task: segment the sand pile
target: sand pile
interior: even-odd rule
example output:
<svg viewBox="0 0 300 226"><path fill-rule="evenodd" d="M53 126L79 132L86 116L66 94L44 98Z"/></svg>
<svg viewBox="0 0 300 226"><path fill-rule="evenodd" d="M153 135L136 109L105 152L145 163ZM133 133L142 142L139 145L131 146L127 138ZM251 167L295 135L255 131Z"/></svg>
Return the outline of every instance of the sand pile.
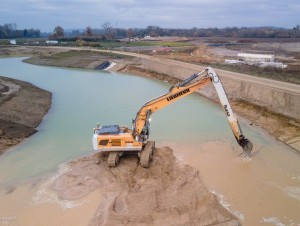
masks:
<svg viewBox="0 0 300 226"><path fill-rule="evenodd" d="M109 168L105 161L105 157L99 158L95 155L74 160L68 163L69 171L57 178L52 187L56 192L60 198L70 200L77 199L86 195L92 191L100 188L103 193L103 199L90 223L90 225L177 225L240 225L235 217L231 214L218 203L214 195L206 190L202 183L197 170L178 161L173 155L171 149L167 148L161 148L155 150L153 161L149 169L145 169L138 165L137 157L133 156L123 157L118 167L114 168Z"/></svg>

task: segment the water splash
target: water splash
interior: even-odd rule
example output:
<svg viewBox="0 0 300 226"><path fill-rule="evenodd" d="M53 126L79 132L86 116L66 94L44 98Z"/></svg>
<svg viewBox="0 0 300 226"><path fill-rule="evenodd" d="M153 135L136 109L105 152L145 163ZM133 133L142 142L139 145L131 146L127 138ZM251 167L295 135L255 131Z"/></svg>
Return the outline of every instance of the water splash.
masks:
<svg viewBox="0 0 300 226"><path fill-rule="evenodd" d="M214 194L217 198L220 204L225 208L239 219L239 220L244 221L245 218L243 213L239 211L232 211L230 208L231 204L228 203L225 198L224 195L221 194L216 192L215 190L210 189L209 191Z"/></svg>
<svg viewBox="0 0 300 226"><path fill-rule="evenodd" d="M263 220L262 221L266 223L270 223L275 225L278 226L285 226L285 224L281 223L279 219L276 217L270 217L268 218L263 218Z"/></svg>
<svg viewBox="0 0 300 226"><path fill-rule="evenodd" d="M31 201L28 205L38 205L43 204L58 203L63 209L67 209L74 208L81 205L85 203L87 201L77 201L61 200L54 191L51 191L50 187L51 187L58 177L70 171L69 165L65 164L61 164L59 168L58 173L51 177L42 184L38 190L33 196Z"/></svg>

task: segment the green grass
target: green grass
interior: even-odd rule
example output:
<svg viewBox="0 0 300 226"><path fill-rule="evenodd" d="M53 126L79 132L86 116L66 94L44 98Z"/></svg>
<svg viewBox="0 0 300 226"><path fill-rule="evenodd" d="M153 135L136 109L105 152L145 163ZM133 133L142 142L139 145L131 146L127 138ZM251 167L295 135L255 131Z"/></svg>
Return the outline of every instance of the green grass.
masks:
<svg viewBox="0 0 300 226"><path fill-rule="evenodd" d="M190 43L178 42L172 42L156 41L135 41L130 43L130 46L155 46L172 47L177 47L190 46L194 46Z"/></svg>
<svg viewBox="0 0 300 226"><path fill-rule="evenodd" d="M50 56L51 58L58 59L62 59L74 57L79 57L94 56L101 57L116 58L120 59L125 58L131 58L131 56L128 56L119 54L102 52L98 52L86 50L81 50L79 51L73 50L70 51L57 53Z"/></svg>
<svg viewBox="0 0 300 226"><path fill-rule="evenodd" d="M9 40L4 39L0 39L0 45L9 45L10 44Z"/></svg>
<svg viewBox="0 0 300 226"><path fill-rule="evenodd" d="M174 42L154 41L132 41L129 43L124 41L120 42L112 40L105 40L107 41L91 42L83 42L82 45L83 46L87 47L88 46L97 48L102 49L113 49L125 47L156 47L154 46L161 47L189 47L193 46L192 44L183 42ZM63 46L78 46L79 44L75 42L71 41L67 41L69 42L62 42L58 45Z"/></svg>
<svg viewBox="0 0 300 226"><path fill-rule="evenodd" d="M193 46L193 45L189 43L179 42L172 42L154 41L131 41L130 43L126 42L107 41L100 41L102 42L97 42L93 44L97 44L101 47L99 48L111 48L130 47L149 46L154 46L161 47L159 46L166 47L178 47L189 46ZM94 43L87 43L87 45L91 45Z"/></svg>

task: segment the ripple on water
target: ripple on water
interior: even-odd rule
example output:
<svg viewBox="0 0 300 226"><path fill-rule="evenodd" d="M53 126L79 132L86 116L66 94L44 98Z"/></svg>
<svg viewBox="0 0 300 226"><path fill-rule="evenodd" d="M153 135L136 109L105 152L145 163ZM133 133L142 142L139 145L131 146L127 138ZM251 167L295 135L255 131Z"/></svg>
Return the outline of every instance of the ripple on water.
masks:
<svg viewBox="0 0 300 226"><path fill-rule="evenodd" d="M300 200L300 188L298 187L286 187L282 189L284 190L283 191L290 197L298 200L299 202Z"/></svg>

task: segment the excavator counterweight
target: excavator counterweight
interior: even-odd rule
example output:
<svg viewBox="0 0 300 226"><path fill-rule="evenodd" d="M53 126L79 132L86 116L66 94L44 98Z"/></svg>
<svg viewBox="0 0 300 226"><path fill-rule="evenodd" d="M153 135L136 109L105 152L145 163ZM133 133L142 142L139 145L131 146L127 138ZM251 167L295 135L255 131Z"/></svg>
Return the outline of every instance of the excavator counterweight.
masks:
<svg viewBox="0 0 300 226"><path fill-rule="evenodd" d="M93 148L95 151L108 152L108 166L117 166L119 161L120 156L127 152L137 152L140 159L141 166L148 168L151 159L155 145L154 141L148 141L150 133L150 118L151 114L164 107L175 102L184 97L195 92L208 83L212 83L216 91L230 126L237 142L243 149L243 151L246 155L250 155L253 145L243 134L237 119L233 112L220 79L220 78L211 67L207 67L203 71L196 73L185 80L171 87L168 93L146 102L137 113L136 117L133 121L132 129L123 126L113 125L100 127L99 125L94 129L93 142Z"/></svg>

